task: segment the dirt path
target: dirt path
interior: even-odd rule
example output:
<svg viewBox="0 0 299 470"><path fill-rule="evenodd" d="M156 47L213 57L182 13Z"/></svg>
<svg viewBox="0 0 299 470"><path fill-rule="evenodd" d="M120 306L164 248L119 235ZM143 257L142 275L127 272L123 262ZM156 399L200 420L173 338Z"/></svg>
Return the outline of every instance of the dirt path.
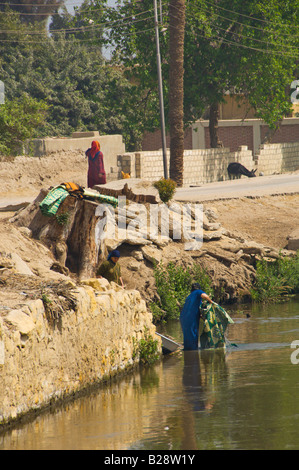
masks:
<svg viewBox="0 0 299 470"><path fill-rule="evenodd" d="M247 238L263 244L275 247L281 249L286 247L288 235L294 230L298 228L299 220L299 194L295 195L269 196L254 199L246 198L235 199L224 201L215 201L210 204L218 210L219 220L226 229L240 232Z"/></svg>

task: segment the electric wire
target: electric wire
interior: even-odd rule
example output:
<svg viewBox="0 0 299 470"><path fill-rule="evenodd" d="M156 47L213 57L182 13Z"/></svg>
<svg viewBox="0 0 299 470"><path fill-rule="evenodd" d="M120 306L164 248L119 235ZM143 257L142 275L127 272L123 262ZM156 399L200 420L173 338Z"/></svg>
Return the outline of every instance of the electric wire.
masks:
<svg viewBox="0 0 299 470"><path fill-rule="evenodd" d="M137 13L114 21L91 26L83 26L75 28L52 30L50 34L65 32L63 33L90 32L88 31L94 32L95 28L101 28L101 32L103 33L121 24L124 26L129 25L133 25L141 21L146 21L153 18L153 16L149 16L138 20L135 20L137 16L143 15L152 11L154 11L151 9L144 12ZM285 51L278 50L262 49L244 44L236 41L230 40L216 33L209 37L198 32L197 31L197 36L208 40L215 38L229 45L253 50L259 52L282 55L297 58L297 55L293 55L284 50ZM276 44L256 38L238 34L237 34L239 38L246 39L266 44L267 46L271 45L276 47ZM150 28L140 31L128 32L123 34L124 37L140 34L153 30L154 26ZM18 40L14 39L0 39L0 42L12 42L36 43L40 44L40 42L30 41L27 39L23 41ZM87 39L79 39L65 40L72 43L79 42L84 42L95 41L94 37ZM264 29L259 28L239 22L234 22L243 26L247 26L265 32ZM21 34L40 34L45 36L45 32L35 32L31 31L27 32L25 31ZM0 31L0 33L19 33L19 31L5 30L7 31ZM221 16L221 18L231 22L233 19ZM287 44L283 44L284 47L296 47ZM228 31L218 26L216 27L221 30ZM124 20L131 20L127 23L124 23ZM228 10L231 12L237 14L239 13ZM188 30L185 31L188 35ZM188 11L186 17L188 17Z"/></svg>

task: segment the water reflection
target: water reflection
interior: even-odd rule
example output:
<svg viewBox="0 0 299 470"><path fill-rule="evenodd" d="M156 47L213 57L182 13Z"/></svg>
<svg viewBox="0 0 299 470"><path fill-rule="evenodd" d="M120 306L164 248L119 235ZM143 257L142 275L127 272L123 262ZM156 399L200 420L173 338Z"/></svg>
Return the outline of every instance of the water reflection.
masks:
<svg viewBox="0 0 299 470"><path fill-rule="evenodd" d="M193 411L211 410L212 409L216 399L216 388L220 381L223 381L228 374L225 358L225 352L222 348L218 350L190 351L184 351L183 354L184 363L182 380L184 392L187 399L192 406Z"/></svg>
<svg viewBox="0 0 299 470"><path fill-rule="evenodd" d="M228 330L228 340L238 344L237 348L201 351L188 351L168 356L162 362L141 370L100 388L90 395L70 403L63 408L39 417L33 422L0 436L0 449L89 449L124 450L133 449L166 450L237 449L299 449L299 365L290 364L291 342L299 339L299 301L291 304L254 308L249 319L241 311L229 312L235 321ZM173 323L169 328L169 334L179 342L181 333L179 323Z"/></svg>

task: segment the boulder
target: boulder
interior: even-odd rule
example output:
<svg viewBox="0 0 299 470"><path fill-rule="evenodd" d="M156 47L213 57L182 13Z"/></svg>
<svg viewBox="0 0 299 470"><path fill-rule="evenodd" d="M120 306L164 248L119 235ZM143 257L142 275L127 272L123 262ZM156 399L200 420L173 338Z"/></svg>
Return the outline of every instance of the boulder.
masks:
<svg viewBox="0 0 299 470"><path fill-rule="evenodd" d="M293 250L295 251L299 249L299 229L295 229L287 238L288 242L287 245L287 249L289 250Z"/></svg>
<svg viewBox="0 0 299 470"><path fill-rule="evenodd" d="M154 247L150 246L144 246L141 248L144 258L146 259L154 264L158 264L161 261L162 257L162 252L158 249Z"/></svg>

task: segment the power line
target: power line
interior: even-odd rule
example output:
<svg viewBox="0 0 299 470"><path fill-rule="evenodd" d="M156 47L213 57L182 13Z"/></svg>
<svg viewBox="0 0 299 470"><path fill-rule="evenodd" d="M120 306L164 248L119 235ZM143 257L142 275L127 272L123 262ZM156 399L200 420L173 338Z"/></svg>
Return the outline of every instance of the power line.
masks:
<svg viewBox="0 0 299 470"><path fill-rule="evenodd" d="M261 49L243 44L239 42L234 41L230 41L225 38L224 37L217 34L213 35L210 37L208 37L202 34L198 33L197 32L197 36L207 40L220 40L225 43L231 45L235 47L239 47L251 50L268 54L281 55L291 58L299 59L298 58L298 54L294 55L290 54L285 51L264 49Z"/></svg>
<svg viewBox="0 0 299 470"><path fill-rule="evenodd" d="M153 10L147 10L147 11L136 14L113 21L109 21L104 23L96 24L89 26L83 26L53 30L51 30L51 34L54 34L62 32L70 33L71 32L87 32L88 30L92 32L96 29L108 27L105 29L110 29L120 24L125 25L131 24L135 24L139 22L154 18L154 15L139 19L135 20L135 18L141 15L145 15L147 13L153 12ZM44 31L40 31L24 30L21 31L17 30L0 30L0 34L12 34L35 35L44 35L45 33ZM126 20L130 20L128 23L122 23Z"/></svg>
<svg viewBox="0 0 299 470"><path fill-rule="evenodd" d="M218 5L212 3L207 0L206 1L206 3L217 8L230 13L236 14L243 17L256 21L262 22L268 24L276 26L283 26L290 27L290 25L285 23L275 23L271 22L268 20L266 20L254 17L250 15L242 14L244 13L237 12L233 10L227 9ZM295 25L293 26L297 28Z"/></svg>
<svg viewBox="0 0 299 470"><path fill-rule="evenodd" d="M231 41L227 39L223 36L221 36L216 33L212 34L210 38L205 35L197 32L197 36L203 38L207 40L212 40L216 35L217 40L220 40L225 43L236 47L240 47L253 50L259 52L261 52L269 54L273 54L282 55L290 58L294 58L298 59L298 54L294 55L285 51L277 50L264 49L260 49L256 47L249 46L236 41ZM245 36L240 35L240 37L252 40L256 40L256 38ZM223 28L217 28L222 29L225 31L228 31ZM265 42L265 44L269 45L269 42ZM270 44L275 46L275 44ZM188 30L185 31L188 33ZM173 16L175 15L170 14ZM280 46L282 45L281 43ZM293 46L288 46L291 47Z"/></svg>
<svg viewBox="0 0 299 470"><path fill-rule="evenodd" d="M259 27L240 22L226 16L220 15L219 13L213 12L214 16L215 15L219 18L229 21L234 21L235 24L239 24L241 26L263 32L263 33L267 32L268 33L273 32L271 33L276 33L277 31L276 29L272 30L266 30L263 28L259 28ZM294 37L294 35L293 34L285 33L281 32L283 31L279 31L279 35ZM281 26L283 26L287 28L293 27L292 25L288 24L280 23ZM278 26L279 24L275 24L270 22L267 22L268 25L270 25L274 28ZM246 16L247 18L247 15L243 15L231 10L226 10L240 16ZM203 6L201 6L201 10L206 11L208 10ZM248 17L252 19L256 20L258 19L254 18ZM295 37L299 37L299 36L295 36Z"/></svg>

